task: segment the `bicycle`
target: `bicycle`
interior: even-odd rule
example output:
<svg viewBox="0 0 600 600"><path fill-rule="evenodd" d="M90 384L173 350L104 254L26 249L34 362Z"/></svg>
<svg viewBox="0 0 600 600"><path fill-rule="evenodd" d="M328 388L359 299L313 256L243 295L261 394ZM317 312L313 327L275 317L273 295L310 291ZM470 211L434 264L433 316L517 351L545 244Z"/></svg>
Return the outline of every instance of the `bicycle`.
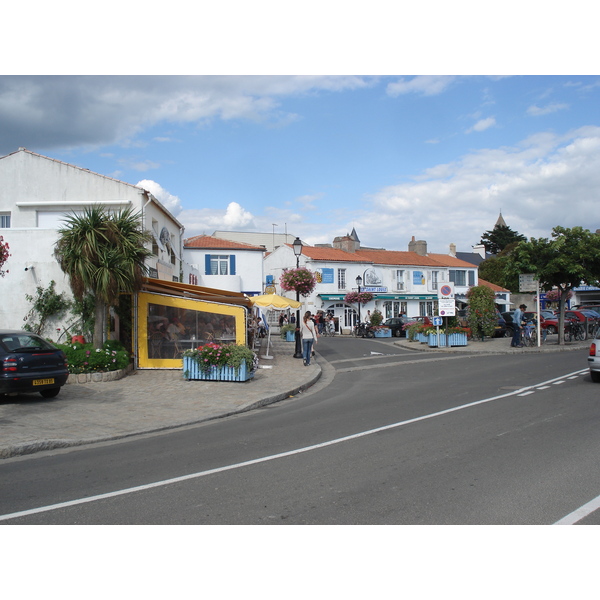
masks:
<svg viewBox="0 0 600 600"><path fill-rule="evenodd" d="M537 345L537 331L536 326L533 322L528 322L523 326L522 337L522 344L532 347Z"/></svg>
<svg viewBox="0 0 600 600"><path fill-rule="evenodd" d="M374 338L374 333L370 326L366 323L358 323L353 330L353 336L355 337L370 338Z"/></svg>
<svg viewBox="0 0 600 600"><path fill-rule="evenodd" d="M327 321L324 325L323 331L322 331L321 335L327 337L334 337L336 333L335 330L335 325L333 321Z"/></svg>
<svg viewBox="0 0 600 600"><path fill-rule="evenodd" d="M571 320L565 324L565 340L570 342L574 340L581 341L585 340L585 332L584 328L579 321Z"/></svg>

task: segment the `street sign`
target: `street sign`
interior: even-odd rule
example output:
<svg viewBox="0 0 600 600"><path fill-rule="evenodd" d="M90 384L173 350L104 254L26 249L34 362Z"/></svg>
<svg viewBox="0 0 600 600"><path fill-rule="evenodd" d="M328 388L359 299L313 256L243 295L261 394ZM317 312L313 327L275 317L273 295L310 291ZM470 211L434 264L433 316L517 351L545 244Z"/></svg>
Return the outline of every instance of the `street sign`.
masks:
<svg viewBox="0 0 600 600"><path fill-rule="evenodd" d="M454 285L453 281L448 283L445 283L441 285L438 291L438 299L447 299L451 298L454 299Z"/></svg>
<svg viewBox="0 0 600 600"><path fill-rule="evenodd" d="M526 292L536 292L539 283L534 274L519 274L519 290L521 293Z"/></svg>
<svg viewBox="0 0 600 600"><path fill-rule="evenodd" d="M442 317L441 317L435 316L437 317L433 317L433 325L437 327L440 326L442 326L443 322L443 321Z"/></svg>

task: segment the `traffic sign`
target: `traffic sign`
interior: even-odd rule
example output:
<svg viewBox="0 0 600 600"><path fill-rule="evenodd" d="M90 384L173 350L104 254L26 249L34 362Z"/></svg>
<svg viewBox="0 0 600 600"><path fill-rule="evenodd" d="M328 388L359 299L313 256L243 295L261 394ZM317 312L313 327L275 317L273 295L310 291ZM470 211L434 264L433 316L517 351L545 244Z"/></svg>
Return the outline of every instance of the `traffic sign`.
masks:
<svg viewBox="0 0 600 600"><path fill-rule="evenodd" d="M441 326L443 324L443 320L442 317L438 316L434 317L433 318L433 325L437 327L437 326Z"/></svg>
<svg viewBox="0 0 600 600"><path fill-rule="evenodd" d="M534 274L519 274L519 290L521 293L526 292L536 292L539 284L539 281L536 279Z"/></svg>
<svg viewBox="0 0 600 600"><path fill-rule="evenodd" d="M453 281L448 283L445 283L441 285L438 291L438 299L446 299L450 298L454 299L454 285Z"/></svg>

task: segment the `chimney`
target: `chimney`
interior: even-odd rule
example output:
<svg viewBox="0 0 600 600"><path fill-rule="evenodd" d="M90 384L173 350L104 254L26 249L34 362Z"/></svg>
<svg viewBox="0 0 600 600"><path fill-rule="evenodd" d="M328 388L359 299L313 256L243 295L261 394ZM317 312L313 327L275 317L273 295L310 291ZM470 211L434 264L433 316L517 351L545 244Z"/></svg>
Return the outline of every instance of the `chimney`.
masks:
<svg viewBox="0 0 600 600"><path fill-rule="evenodd" d="M420 256L427 256L427 241L422 240L415 241L415 237L412 235L412 239L408 246L408 251L414 252Z"/></svg>
<svg viewBox="0 0 600 600"><path fill-rule="evenodd" d="M449 254L454 257L456 257L456 244L452 243L451 243L449 247Z"/></svg>

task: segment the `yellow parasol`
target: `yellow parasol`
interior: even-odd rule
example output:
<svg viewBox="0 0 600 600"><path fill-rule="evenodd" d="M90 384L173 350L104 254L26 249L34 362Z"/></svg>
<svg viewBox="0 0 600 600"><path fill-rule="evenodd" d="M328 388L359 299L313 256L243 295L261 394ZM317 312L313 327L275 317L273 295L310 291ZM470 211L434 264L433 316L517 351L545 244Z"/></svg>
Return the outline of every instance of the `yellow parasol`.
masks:
<svg viewBox="0 0 600 600"><path fill-rule="evenodd" d="M289 308L300 308L303 303L275 294L264 294L262 295L248 297L253 305L264 309L279 310L285 310Z"/></svg>

